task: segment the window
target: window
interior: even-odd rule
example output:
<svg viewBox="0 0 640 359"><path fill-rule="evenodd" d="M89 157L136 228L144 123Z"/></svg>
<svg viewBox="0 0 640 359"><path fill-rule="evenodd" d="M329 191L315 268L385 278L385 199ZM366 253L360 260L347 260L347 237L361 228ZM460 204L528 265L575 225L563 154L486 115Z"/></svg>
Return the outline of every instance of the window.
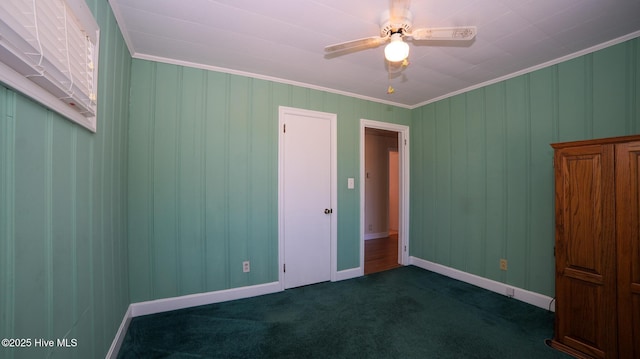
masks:
<svg viewBox="0 0 640 359"><path fill-rule="evenodd" d="M84 0L0 0L0 81L92 131L96 132L99 28Z"/></svg>

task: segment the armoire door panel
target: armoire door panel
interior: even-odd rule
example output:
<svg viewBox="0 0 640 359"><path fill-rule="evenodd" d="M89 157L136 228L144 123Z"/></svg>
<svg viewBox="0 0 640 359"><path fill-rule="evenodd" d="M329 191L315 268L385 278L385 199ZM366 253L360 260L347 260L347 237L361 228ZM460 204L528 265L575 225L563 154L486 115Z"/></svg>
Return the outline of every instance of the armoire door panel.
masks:
<svg viewBox="0 0 640 359"><path fill-rule="evenodd" d="M601 330L602 326L606 326L611 316L609 312L603 309L608 300L606 291L602 285L597 285L579 280L567 280L568 284L565 284L567 290L562 293L563 300L557 310L564 312L564 315L571 318L580 318L569 321L563 321L561 326L558 328L562 334L564 343L582 352L586 352L595 357L604 357L604 352L607 351L607 340L609 340L607 333Z"/></svg>
<svg viewBox="0 0 640 359"><path fill-rule="evenodd" d="M567 277L595 284L602 285L603 283L603 279L602 275L597 274L593 273L588 269L582 268L576 268L566 267L563 274Z"/></svg>
<svg viewBox="0 0 640 359"><path fill-rule="evenodd" d="M556 322L556 339L572 348L595 357L615 357L617 348L615 344L617 332L615 312L616 304L616 268L615 219L614 152L612 145L592 145L557 150L555 155L556 177L556 296L557 300L556 315L561 315L564 320Z"/></svg>
<svg viewBox="0 0 640 359"><path fill-rule="evenodd" d="M616 226L618 241L618 291L619 313L618 319L619 325L619 349L620 357L636 358L640 357L640 219L640 164L640 141L616 145Z"/></svg>
<svg viewBox="0 0 640 359"><path fill-rule="evenodd" d="M593 153L600 148L590 148L588 153L574 154L563 156L564 189L565 213L564 234L565 238L567 267L593 274L601 274L602 268L600 253L601 249L603 232L603 214L602 161L600 153Z"/></svg>

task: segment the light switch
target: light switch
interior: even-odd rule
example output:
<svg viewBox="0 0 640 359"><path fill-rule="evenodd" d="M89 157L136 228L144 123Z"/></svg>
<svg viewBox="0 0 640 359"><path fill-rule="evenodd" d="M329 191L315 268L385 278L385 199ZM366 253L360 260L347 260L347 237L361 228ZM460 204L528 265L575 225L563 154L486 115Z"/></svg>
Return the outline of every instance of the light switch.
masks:
<svg viewBox="0 0 640 359"><path fill-rule="evenodd" d="M354 178L348 178L348 189L354 189L355 187L355 183Z"/></svg>

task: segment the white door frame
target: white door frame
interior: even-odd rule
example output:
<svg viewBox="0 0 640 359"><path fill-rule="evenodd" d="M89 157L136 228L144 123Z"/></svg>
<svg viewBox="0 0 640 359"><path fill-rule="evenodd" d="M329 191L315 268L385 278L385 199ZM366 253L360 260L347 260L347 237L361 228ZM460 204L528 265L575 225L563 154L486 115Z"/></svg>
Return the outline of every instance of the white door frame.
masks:
<svg viewBox="0 0 640 359"><path fill-rule="evenodd" d="M405 248L399 257L401 265L409 265L409 199L410 195L409 186L409 127L404 125L361 119L360 124L360 269L364 275L365 217L365 128L373 128L391 131L399 133L398 144L400 174L399 183L399 223L398 234L399 248Z"/></svg>
<svg viewBox="0 0 640 359"><path fill-rule="evenodd" d="M283 269L285 257L284 248L284 180L284 158L283 154L284 146L283 127L285 115L290 115L312 117L327 119L330 121L331 131L331 176L331 207L333 211L330 220L331 225L330 252L330 259L331 281L336 281L337 275L337 223L338 213L337 190L337 115L335 114L282 106L279 106L278 151L278 272L279 274L278 279L283 291L285 288L285 274Z"/></svg>

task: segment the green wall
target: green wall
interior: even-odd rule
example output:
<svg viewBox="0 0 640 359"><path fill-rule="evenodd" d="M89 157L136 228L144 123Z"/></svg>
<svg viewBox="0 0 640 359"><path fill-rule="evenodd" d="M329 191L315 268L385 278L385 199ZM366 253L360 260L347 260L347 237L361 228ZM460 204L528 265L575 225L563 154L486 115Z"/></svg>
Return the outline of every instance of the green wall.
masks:
<svg viewBox="0 0 640 359"><path fill-rule="evenodd" d="M411 255L547 295L553 295L553 178L551 142L631 134L640 132L640 43L638 38L564 63L411 110L263 80L141 60L132 61L106 1L87 1L101 27L101 47L98 134L92 134L9 89L0 88L0 338L78 338L77 349L2 350L2 357L100 357L105 355L129 303L277 281L277 189L278 105L336 113L338 117L338 270L359 266L359 190L346 190L347 177L359 178L359 122L360 118L411 125ZM497 269L500 257L510 260L507 273ZM251 260L252 272L243 274L241 261Z"/></svg>
<svg viewBox="0 0 640 359"><path fill-rule="evenodd" d="M77 348L35 349L18 349L0 348L0 358L100 358L106 354L129 303L126 223L127 219L127 125L131 59L107 1L88 1L101 30L100 53L98 132L94 134L48 110L24 96L0 85L0 338L77 339Z"/></svg>
<svg viewBox="0 0 640 359"><path fill-rule="evenodd" d="M133 60L129 144L129 217L130 289L132 302L266 283L278 280L277 194L278 176L278 106L289 106L338 114L338 270L359 267L359 190L346 190L347 177L359 178L359 124L361 118L409 125L411 118L410 110L299 87L251 78L141 60ZM251 260L251 273L243 273L241 262Z"/></svg>
<svg viewBox="0 0 640 359"><path fill-rule="evenodd" d="M638 38L569 61L412 110L405 109L299 87L233 75L140 60L133 60L129 142L129 215L130 291L133 302L277 281L277 113L279 105L338 113L338 184L359 175L359 122L361 118L411 125L411 255L480 276L551 296L554 292L553 261L554 228L552 142L631 134L640 131L638 108L639 62ZM338 270L350 269L359 266L359 191L338 187ZM253 270L247 274L241 272L241 261L250 259ZM499 271L499 258L509 260L509 271Z"/></svg>
<svg viewBox="0 0 640 359"><path fill-rule="evenodd" d="M549 143L640 133L640 40L638 38L572 60L415 109L412 113L411 130L411 255L477 275L550 296L554 295L554 206L553 153ZM499 271L499 258L508 259L508 271Z"/></svg>

